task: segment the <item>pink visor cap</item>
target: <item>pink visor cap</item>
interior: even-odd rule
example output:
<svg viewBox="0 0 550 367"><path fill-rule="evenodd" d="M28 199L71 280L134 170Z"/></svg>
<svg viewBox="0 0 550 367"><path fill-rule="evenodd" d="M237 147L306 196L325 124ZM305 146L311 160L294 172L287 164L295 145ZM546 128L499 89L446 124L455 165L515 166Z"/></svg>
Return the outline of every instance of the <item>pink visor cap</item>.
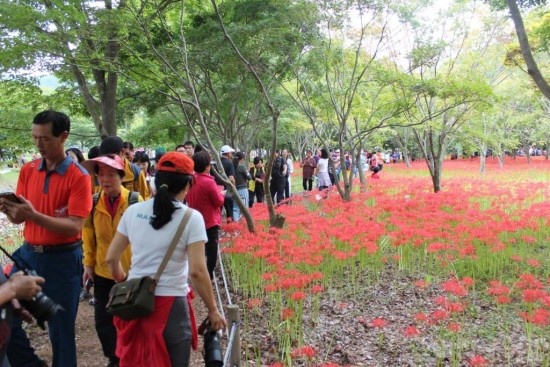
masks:
<svg viewBox="0 0 550 367"><path fill-rule="evenodd" d="M91 174L95 172L95 168L98 164L102 164L124 172L125 171L125 167L121 157L117 155L111 154L113 155L106 155L97 157L90 160L87 160L82 163L82 166Z"/></svg>

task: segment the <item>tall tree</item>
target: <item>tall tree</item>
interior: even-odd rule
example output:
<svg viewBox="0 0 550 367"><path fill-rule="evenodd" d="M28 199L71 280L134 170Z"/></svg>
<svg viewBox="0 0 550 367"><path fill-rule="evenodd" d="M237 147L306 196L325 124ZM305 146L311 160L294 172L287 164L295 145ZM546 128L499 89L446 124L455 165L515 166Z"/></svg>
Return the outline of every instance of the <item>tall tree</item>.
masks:
<svg viewBox="0 0 550 367"><path fill-rule="evenodd" d="M406 69L410 78L398 92L416 98L416 107L407 111L407 119L424 122L421 127L415 127L413 131L431 176L434 192L440 191L443 165L449 143L454 136L459 132L462 125L470 116L473 110L482 106L492 94L490 87L480 75L471 72L463 73L456 71L466 47L473 15L478 11L474 4L466 3L456 6L441 10L437 19L421 25L412 24L414 47L408 56L409 64Z"/></svg>
<svg viewBox="0 0 550 367"><path fill-rule="evenodd" d="M29 150L34 146L31 135L31 125L32 119L38 110L43 109L47 106L46 99L42 94L41 90L30 82L0 80L0 150L5 154L8 152L17 157L23 152Z"/></svg>
<svg viewBox="0 0 550 367"><path fill-rule="evenodd" d="M219 160L217 147L224 143L237 143L244 148L255 140L255 136L266 129L265 122L279 116L277 110L274 115L273 102L277 100L270 95L269 103L262 102L284 76L285 71L306 44L307 37L315 28L314 19L307 19L310 13L307 2L286 2L285 7L278 2L250 0L246 1L227 1L218 9L215 2L209 6L205 3L176 3L161 9L158 3L144 1L130 8L143 35L143 45L129 45L136 61L128 73L146 88L165 99L162 108L175 116L181 116L197 141L205 142L213 155ZM253 231L253 223L246 207L240 200L234 187L229 185L247 221L249 229ZM227 178L221 173L222 178L228 183Z"/></svg>
<svg viewBox="0 0 550 367"><path fill-rule="evenodd" d="M382 2L374 1L342 2L338 1L326 1L319 6L326 32L326 37L307 52L302 62L294 71L296 87L286 89L307 117L318 139L327 150L334 143L340 151L350 150L352 154L351 167L360 161L360 155L363 149L362 141L370 132L373 127L378 128L393 117L397 112L388 106L396 104L381 102L380 98L392 82L392 77L388 78L384 69L377 61L380 53L385 47L389 8ZM343 187L338 184L339 176L335 174L336 186L343 200L351 200L353 180L353 170L349 170L341 169ZM330 131L334 134L328 140L320 134L321 130ZM341 154L339 163L341 167L346 167L345 156ZM355 24L351 18L352 13L357 15L359 24ZM336 171L333 161L329 160L333 170ZM330 125L328 129L322 128L323 125Z"/></svg>
<svg viewBox="0 0 550 367"><path fill-rule="evenodd" d="M126 5L126 0L117 1L107 0L100 1L82 0L0 0L0 70L5 73L11 72L13 76L39 70L56 74L61 80L77 84L78 92L98 132L103 138L109 135L116 135L117 90L119 82L119 71L121 59L121 40L128 37Z"/></svg>
<svg viewBox="0 0 550 367"><path fill-rule="evenodd" d="M510 14L514 23L523 56L527 67L527 71L539 89L546 98L550 100L550 86L540 71L531 51L531 47L529 43L528 36L524 26L520 11L516 0L507 0L508 7L510 11Z"/></svg>
<svg viewBox="0 0 550 367"><path fill-rule="evenodd" d="M550 100L550 86L545 78L542 74L533 55L527 32L525 28L522 16L520 11L520 7L527 8L546 4L546 0L506 0L505 5L503 0L490 0L492 7L496 9L501 9L507 6L514 24L520 47L527 69L528 73L544 96Z"/></svg>

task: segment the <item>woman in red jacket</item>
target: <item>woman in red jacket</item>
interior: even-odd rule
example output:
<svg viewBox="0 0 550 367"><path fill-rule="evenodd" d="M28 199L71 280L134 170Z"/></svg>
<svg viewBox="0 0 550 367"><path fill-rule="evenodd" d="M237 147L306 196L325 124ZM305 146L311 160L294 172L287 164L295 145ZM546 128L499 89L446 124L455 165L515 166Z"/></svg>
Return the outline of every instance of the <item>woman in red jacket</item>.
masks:
<svg viewBox="0 0 550 367"><path fill-rule="evenodd" d="M195 181L188 193L186 199L188 206L200 212L204 218L208 241L206 243L205 249L207 261L207 268L211 279L213 279L213 271L216 266L217 261L219 232L221 224L221 208L224 202L225 190L217 186L213 176L210 175L211 165L211 155L206 151L201 151L193 155L195 175L194 177Z"/></svg>

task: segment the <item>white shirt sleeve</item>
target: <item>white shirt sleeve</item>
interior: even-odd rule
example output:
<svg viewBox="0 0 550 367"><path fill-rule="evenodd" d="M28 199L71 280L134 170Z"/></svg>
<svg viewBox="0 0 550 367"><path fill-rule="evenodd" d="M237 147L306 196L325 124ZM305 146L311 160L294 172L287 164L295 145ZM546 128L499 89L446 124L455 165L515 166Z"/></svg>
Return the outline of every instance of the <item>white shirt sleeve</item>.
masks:
<svg viewBox="0 0 550 367"><path fill-rule="evenodd" d="M117 230L119 232L123 235L127 237L128 237L128 219L130 215L128 213L131 208L131 206L126 209L121 218L118 225Z"/></svg>
<svg viewBox="0 0 550 367"><path fill-rule="evenodd" d="M293 162L291 158L287 158L286 165L287 163L287 169L290 175L291 174L293 173Z"/></svg>
<svg viewBox="0 0 550 367"><path fill-rule="evenodd" d="M186 231L187 237L185 243L190 244L195 243L201 241L207 242L208 238L207 239L205 225L202 215L197 211L192 209L187 210L192 210L192 214L186 227Z"/></svg>

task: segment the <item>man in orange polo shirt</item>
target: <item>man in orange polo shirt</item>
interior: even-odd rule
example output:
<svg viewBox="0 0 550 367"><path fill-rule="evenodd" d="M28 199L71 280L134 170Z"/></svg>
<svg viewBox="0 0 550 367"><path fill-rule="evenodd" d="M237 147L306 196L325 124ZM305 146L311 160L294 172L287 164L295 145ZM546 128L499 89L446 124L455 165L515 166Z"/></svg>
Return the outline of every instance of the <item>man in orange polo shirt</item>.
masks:
<svg viewBox="0 0 550 367"><path fill-rule="evenodd" d="M81 284L82 260L81 232L85 218L90 214L92 208L91 181L87 171L65 154L64 144L70 132L70 120L64 113L53 111L45 111L36 115L33 121L32 132L35 144L42 158L28 163L22 167L18 181L16 193L21 203L0 199L0 210L5 213L10 221L17 224L24 223L24 244L12 255L46 279L42 289L52 300L63 307L64 311L57 312L48 322L49 334L52 347L54 367L72 367L77 365L77 359L75 337L75 323ZM8 358L12 367L25 366L43 366L43 362L36 356L19 321L14 327L8 350Z"/></svg>

